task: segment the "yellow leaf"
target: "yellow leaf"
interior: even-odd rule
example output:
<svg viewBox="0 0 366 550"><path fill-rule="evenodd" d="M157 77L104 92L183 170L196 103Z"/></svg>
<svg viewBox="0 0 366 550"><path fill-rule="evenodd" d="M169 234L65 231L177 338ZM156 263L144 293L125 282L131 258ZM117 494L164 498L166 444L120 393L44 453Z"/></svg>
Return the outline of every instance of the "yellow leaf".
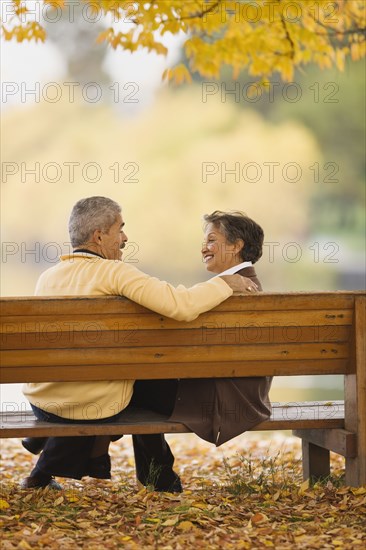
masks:
<svg viewBox="0 0 366 550"><path fill-rule="evenodd" d="M354 495L361 495L366 494L366 487L361 487L356 489L352 488L351 491Z"/></svg>
<svg viewBox="0 0 366 550"><path fill-rule="evenodd" d="M6 501L2 499L0 499L0 509L6 509L10 507L9 503Z"/></svg>
<svg viewBox="0 0 366 550"><path fill-rule="evenodd" d="M152 47L156 52L157 54L166 55L167 55L168 51L168 50L163 44L156 42L153 43Z"/></svg>
<svg viewBox="0 0 366 550"><path fill-rule="evenodd" d="M11 40L13 36L13 32L9 31L2 25L2 27L3 35L6 41L7 41Z"/></svg>
<svg viewBox="0 0 366 550"><path fill-rule="evenodd" d="M110 40L114 35L114 31L111 27L106 30L101 32L100 32L96 39L96 43L101 43L107 40Z"/></svg>
<svg viewBox="0 0 366 550"><path fill-rule="evenodd" d="M170 77L171 69L165 69L162 75L162 81L163 81L167 80L169 83Z"/></svg>
<svg viewBox="0 0 366 550"><path fill-rule="evenodd" d="M182 84L180 83L186 82L190 83L192 80L191 74L189 72L186 66L182 64L180 64L173 68L165 70L163 74L163 80L167 79L169 82L172 81L177 85Z"/></svg>
<svg viewBox="0 0 366 550"><path fill-rule="evenodd" d="M75 491L71 489L72 490L68 490L64 492L65 496L69 499L67 500L74 499L79 500L80 497L79 496Z"/></svg>
<svg viewBox="0 0 366 550"><path fill-rule="evenodd" d="M357 43L352 43L351 46L351 56L353 61L360 59L360 45Z"/></svg>
<svg viewBox="0 0 366 550"><path fill-rule="evenodd" d="M176 516L169 519L162 523L162 526L172 526L177 524L179 520L179 516Z"/></svg>
<svg viewBox="0 0 366 550"><path fill-rule="evenodd" d="M78 520L78 527L80 527L84 529L89 529L90 527L90 522L81 521L79 522Z"/></svg>
<svg viewBox="0 0 366 550"><path fill-rule="evenodd" d="M310 486L310 481L308 478L307 480L303 482L300 486L298 493L300 495L304 494Z"/></svg>
<svg viewBox="0 0 366 550"><path fill-rule="evenodd" d="M192 522L188 521L182 521L177 527L178 529L183 531L187 531L191 530L194 526Z"/></svg>
<svg viewBox="0 0 366 550"><path fill-rule="evenodd" d="M63 496L61 496L54 501L54 505L57 506L62 503L64 499Z"/></svg>
<svg viewBox="0 0 366 550"><path fill-rule="evenodd" d="M32 550L32 548L23 538L22 541L18 544L17 548L20 548L26 550Z"/></svg>
<svg viewBox="0 0 366 550"><path fill-rule="evenodd" d="M342 71L344 70L345 62L345 55L343 51L341 50L337 50L336 53L336 65L339 70Z"/></svg>
<svg viewBox="0 0 366 550"><path fill-rule="evenodd" d="M198 503L194 503L193 502L192 507L198 508L202 510L206 510L207 508L207 504L200 502L196 502Z"/></svg>

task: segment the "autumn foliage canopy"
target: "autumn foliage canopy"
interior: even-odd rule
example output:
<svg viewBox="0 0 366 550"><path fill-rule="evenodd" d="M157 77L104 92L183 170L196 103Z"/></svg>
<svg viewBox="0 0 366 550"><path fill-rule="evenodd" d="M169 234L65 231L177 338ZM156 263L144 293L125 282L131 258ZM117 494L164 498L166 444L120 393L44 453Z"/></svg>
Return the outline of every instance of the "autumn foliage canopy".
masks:
<svg viewBox="0 0 366 550"><path fill-rule="evenodd" d="M366 29L365 16L366 4L364 0L243 0L239 1L217 0L168 0L147 2L143 0L40 0L34 3L22 0L9 0L2 12L2 32L6 40L37 40L46 41L45 21L56 23L66 13L72 23L77 5L85 20L91 23L102 21L105 15L106 29L96 33L97 42L106 42L113 48L133 52L141 48L164 55L168 52L164 39L164 34L181 35L188 66L180 64L165 71L164 78L178 83L191 80L191 74L196 72L205 78L219 78L222 67L229 66L235 79L244 68L260 81L268 79L272 74L278 73L284 81L292 81L294 69L313 63L324 69L335 66L342 70L347 56L356 61L365 55L365 39Z"/></svg>

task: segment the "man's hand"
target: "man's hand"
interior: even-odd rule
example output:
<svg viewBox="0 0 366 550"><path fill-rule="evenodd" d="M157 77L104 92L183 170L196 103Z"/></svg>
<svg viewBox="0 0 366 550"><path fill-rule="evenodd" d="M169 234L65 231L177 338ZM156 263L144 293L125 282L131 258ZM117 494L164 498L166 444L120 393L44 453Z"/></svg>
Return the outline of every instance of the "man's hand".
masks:
<svg viewBox="0 0 366 550"><path fill-rule="evenodd" d="M234 295L253 294L258 292L258 288L256 284L250 279L236 274L232 275L222 275L221 278L234 290Z"/></svg>

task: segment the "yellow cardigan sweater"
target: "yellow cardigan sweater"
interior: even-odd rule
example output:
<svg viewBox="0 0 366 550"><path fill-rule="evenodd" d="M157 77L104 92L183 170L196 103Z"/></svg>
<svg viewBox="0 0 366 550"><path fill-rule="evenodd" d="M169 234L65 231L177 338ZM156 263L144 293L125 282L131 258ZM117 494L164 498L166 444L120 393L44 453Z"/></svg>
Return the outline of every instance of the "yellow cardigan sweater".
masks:
<svg viewBox="0 0 366 550"><path fill-rule="evenodd" d="M107 260L92 254L77 253L69 255L61 256L59 263L44 272L37 282L35 294L39 296L108 295L121 295L165 316L178 320L187 321L193 320L200 314L214 307L232 295L232 289L221 279L217 277L189 288L180 285L176 288L168 283L147 275L133 266L122 261ZM113 381L51 383L28 383L23 386L23 392L30 402L40 408L62 417L77 420L92 420L109 417L123 410L129 403L133 390L133 380Z"/></svg>

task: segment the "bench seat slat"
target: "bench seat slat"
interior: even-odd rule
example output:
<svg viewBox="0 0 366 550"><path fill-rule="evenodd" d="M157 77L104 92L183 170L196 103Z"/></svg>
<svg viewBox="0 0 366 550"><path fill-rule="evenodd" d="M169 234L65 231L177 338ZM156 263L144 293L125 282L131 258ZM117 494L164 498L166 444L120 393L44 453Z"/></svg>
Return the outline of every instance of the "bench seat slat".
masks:
<svg viewBox="0 0 366 550"><path fill-rule="evenodd" d="M20 437L24 435L40 436L55 435L65 436L88 435L104 435L154 433L187 433L191 431L179 422L168 422L168 416L138 408L126 412L118 422L102 424L60 424L37 421L32 411L13 412L9 411L0 414L1 424L0 437ZM273 404L271 419L255 426L255 430L273 430L308 429L315 426L319 428L344 428L344 402L337 401L332 403L320 402L281 404Z"/></svg>

